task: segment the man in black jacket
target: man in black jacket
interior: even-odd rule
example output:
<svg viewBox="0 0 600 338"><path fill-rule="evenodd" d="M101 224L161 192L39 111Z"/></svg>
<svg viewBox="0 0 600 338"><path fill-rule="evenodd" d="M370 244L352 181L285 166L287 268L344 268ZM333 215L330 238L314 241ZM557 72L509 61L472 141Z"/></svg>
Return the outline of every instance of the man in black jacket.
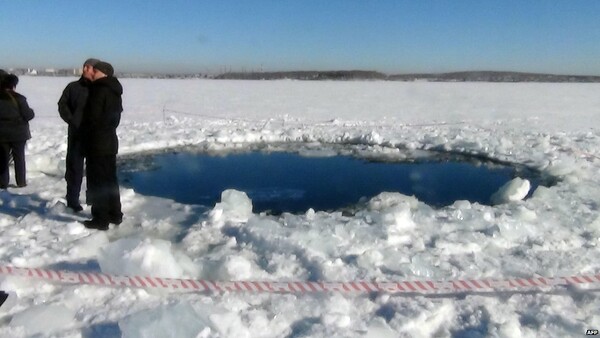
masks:
<svg viewBox="0 0 600 338"><path fill-rule="evenodd" d="M94 67L94 77L89 89L89 94L84 110L81 126L84 154L86 158L86 174L88 194L88 199L87 203L92 205L92 219L83 223L88 228L103 230L107 230L109 223L120 224L123 216L121 209L120 196L116 168L116 156L118 152L118 141L116 129L120 122L122 107L122 100L123 88L118 79L113 76L114 72L113 66L105 62L98 62Z"/></svg>
<svg viewBox="0 0 600 338"><path fill-rule="evenodd" d="M26 173L25 150L26 141L31 138L29 126L29 121L34 118L35 114L28 104L25 96L15 92L19 80L17 76L13 74L3 75L0 81L0 188L6 189L9 182L9 154L12 154L15 170L15 179L18 187L23 187L27 185L26 180Z"/></svg>
<svg viewBox="0 0 600 338"><path fill-rule="evenodd" d="M69 83L65 88L58 102L58 110L61 117L68 125L68 145L67 149L65 178L67 185L66 199L68 207L77 213L83 209L79 201L80 193L84 171L84 159L81 141L80 125L82 120L83 112L88 96L88 88L93 78L93 67L100 61L92 57L84 62L82 70L82 75L79 80Z"/></svg>

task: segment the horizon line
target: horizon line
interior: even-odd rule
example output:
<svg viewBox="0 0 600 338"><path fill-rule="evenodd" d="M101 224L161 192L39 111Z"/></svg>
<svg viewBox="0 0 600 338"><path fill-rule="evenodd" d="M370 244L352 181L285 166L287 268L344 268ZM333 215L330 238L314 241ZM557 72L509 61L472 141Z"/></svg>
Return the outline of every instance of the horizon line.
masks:
<svg viewBox="0 0 600 338"><path fill-rule="evenodd" d="M370 69L329 69L325 70L309 69L297 69L295 70L251 71L240 70L242 71L213 72L170 72L126 71L117 71L116 74L147 75L183 76L202 75L217 75L215 76L230 74L263 74L286 73L317 73L348 72L375 73L388 76L432 75L444 75L470 73L491 73L512 74L533 75L556 76L591 77L600 77L598 74L582 74L562 73L508 70L458 70L435 72L386 72ZM66 68L50 67L9 67L5 68L0 68L6 71L12 71L16 70L21 71L28 70L50 74L55 73L63 73L66 71L72 71L74 75L81 75L76 73L81 71L81 67L70 67ZM24 73L20 75L38 75Z"/></svg>

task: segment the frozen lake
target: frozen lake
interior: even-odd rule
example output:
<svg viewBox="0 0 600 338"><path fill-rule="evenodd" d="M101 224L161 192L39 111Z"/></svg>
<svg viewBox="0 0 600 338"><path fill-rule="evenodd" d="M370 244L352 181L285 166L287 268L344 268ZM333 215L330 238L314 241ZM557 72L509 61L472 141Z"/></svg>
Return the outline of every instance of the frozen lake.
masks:
<svg viewBox="0 0 600 338"><path fill-rule="evenodd" d="M437 150L527 165L546 176L561 178L556 185L531 187L521 180L505 192L506 200L493 206L463 200L437 209L405 193L382 193L370 199L352 213L321 211L275 215L253 212L256 202L239 190L226 189L211 207L177 202L175 198L146 195L122 184L123 223L104 232L88 230L79 222L90 217L89 205L78 215L64 210L66 129L55 108L64 86L75 78L22 77L17 89L26 95L37 116L31 123L32 139L27 142L28 187L0 191L0 260L3 265L127 276L204 279L210 281L434 281L578 276L600 274L600 131L600 84L478 83L408 83L369 81L342 82L167 80L123 79L125 111L118 130L121 159L137 154L181 147L196 147L209 153L233 152L275 144L303 144L317 152L327 152L324 145L356 146L358 156L366 152L388 158L401 156L400 148L416 152ZM253 292L183 293L116 287L53 283L23 277L1 275L0 287L12 295L0 310L0 337L139 337L148 332L168 337L573 337L600 326L599 285L511 291L501 290L437 295L372 293L302 293L286 294ZM241 170L251 172L256 164L241 165ZM339 167L333 176L344 176ZM201 187L194 194L207 195Z"/></svg>

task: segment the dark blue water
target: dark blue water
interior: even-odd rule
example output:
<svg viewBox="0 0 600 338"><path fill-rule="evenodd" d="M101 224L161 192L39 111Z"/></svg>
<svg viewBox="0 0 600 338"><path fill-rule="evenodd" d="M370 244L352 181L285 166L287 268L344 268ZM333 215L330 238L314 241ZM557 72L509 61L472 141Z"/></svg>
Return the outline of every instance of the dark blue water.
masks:
<svg viewBox="0 0 600 338"><path fill-rule="evenodd" d="M363 197L370 198L382 192L400 192L406 195L414 195L421 201L435 207L449 205L459 199L489 205L491 195L503 185L514 177L514 169L509 167L475 165L464 162L440 162L406 163L371 162L347 156L321 157L306 157L284 152L268 153L253 152L223 156L211 156L203 154L179 153L153 155L153 169L145 171L131 171L119 173L122 183L141 194L170 198L180 203L205 205L212 208L219 201L221 192L228 188L246 192L252 200L254 212L269 211L273 213L288 212L304 212L310 208L317 210L334 210L354 205ZM538 185L533 181L532 186Z"/></svg>

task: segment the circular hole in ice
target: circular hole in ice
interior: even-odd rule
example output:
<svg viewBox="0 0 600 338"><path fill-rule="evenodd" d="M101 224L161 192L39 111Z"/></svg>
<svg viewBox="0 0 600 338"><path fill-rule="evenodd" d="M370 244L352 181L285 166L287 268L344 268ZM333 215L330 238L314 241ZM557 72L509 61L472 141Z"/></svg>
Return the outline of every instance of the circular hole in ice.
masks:
<svg viewBox="0 0 600 338"><path fill-rule="evenodd" d="M452 204L459 199L482 204L491 204L493 194L516 177L528 180L530 184L529 195L540 184L544 184L539 173L529 168L471 156L438 152L387 150L374 150L364 146L327 146L319 145L296 147L287 146L248 147L244 149L211 151L192 149L165 150L160 152L130 155L120 159L120 178L123 185L134 189L137 193L168 198L181 203L203 205L210 208L218 202L223 191L232 189L245 192L252 201L253 212L266 212L274 214L285 212L302 213L311 208L317 211L331 211L348 209L383 192L397 192L414 197L433 207L441 207Z"/></svg>

